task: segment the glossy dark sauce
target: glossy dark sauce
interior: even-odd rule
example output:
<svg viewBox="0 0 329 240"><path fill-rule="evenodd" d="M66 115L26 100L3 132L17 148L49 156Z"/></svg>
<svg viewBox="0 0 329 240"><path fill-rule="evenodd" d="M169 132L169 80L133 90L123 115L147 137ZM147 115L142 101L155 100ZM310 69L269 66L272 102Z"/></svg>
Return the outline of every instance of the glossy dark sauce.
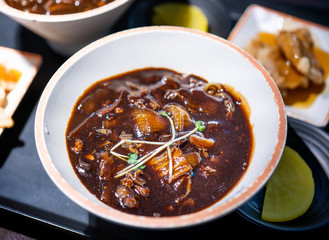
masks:
<svg viewBox="0 0 329 240"><path fill-rule="evenodd" d="M52 15L58 15L69 14L87 11L96 8L97 8L105 5L115 0L4 0L8 5L19 10L23 11L37 14Z"/></svg>
<svg viewBox="0 0 329 240"><path fill-rule="evenodd" d="M215 203L228 193L239 181L248 167L253 147L253 137L245 102L225 86L221 90L220 98L204 91L206 81L194 75L186 76L168 69L146 68L122 74L100 81L89 87L77 101L68 124L67 133L67 146L70 159L73 167L80 180L92 194L110 206L118 210L134 214L150 216L172 216L186 214L201 210ZM120 139L122 132L132 134L134 139L141 139L149 141L161 141L168 140L171 135L171 128L168 120L164 118L168 123L160 132L154 133L142 134L136 130L136 122L132 116L133 109L152 109L151 111L158 113L163 111L163 107L169 103L174 103L186 108L194 121L200 120L204 122L205 129L201 134L204 138L214 140L214 145L200 153L201 159L200 163L189 172L184 179L191 179L191 191L185 197L188 181L182 181L180 187L176 186L180 178L168 184L168 176L160 177L149 161L139 175L146 183L142 186L149 189L148 197L142 197L134 193L138 202L137 207L125 207L115 194L124 177L114 178L117 171L128 165L125 161L113 156L105 168L104 153L107 160L110 155L109 151ZM199 148L187 140L178 146L184 155L192 152L201 152ZM139 154L143 155L153 150L158 146L144 145L139 147ZM74 151L75 143L78 138L83 144L81 151ZM183 128L182 132L192 131L194 125ZM115 103L115 107L112 111L104 113L103 108L111 109ZM227 106L228 100L231 107L232 113L228 113ZM121 154L128 154L127 149L120 149Z"/></svg>

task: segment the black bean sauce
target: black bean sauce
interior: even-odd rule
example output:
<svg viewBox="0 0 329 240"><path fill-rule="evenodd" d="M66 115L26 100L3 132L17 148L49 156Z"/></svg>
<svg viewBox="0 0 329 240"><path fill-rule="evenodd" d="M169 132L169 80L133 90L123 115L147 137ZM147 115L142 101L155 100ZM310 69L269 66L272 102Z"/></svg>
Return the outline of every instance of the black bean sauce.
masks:
<svg viewBox="0 0 329 240"><path fill-rule="evenodd" d="M68 124L67 133L67 148L72 165L80 180L92 194L113 208L129 213L148 216L174 216L199 211L215 203L228 193L242 177L248 166L253 146L253 138L245 102L226 86L219 84L210 84L197 76L181 74L168 69L156 68L147 68L129 72L100 81L89 87L77 101ZM169 118L173 120L176 137L188 136L171 144L169 150L165 148L141 166L119 176L118 173L132 163L127 161L128 156L134 156L138 159L157 150L162 146L137 142L131 143L126 142L113 150L117 143L125 139L155 142L170 142L173 132ZM204 131L194 131L195 125L200 120L204 126ZM112 155L111 150L118 155ZM172 164L171 170L169 160ZM186 135L193 131L191 135Z"/></svg>

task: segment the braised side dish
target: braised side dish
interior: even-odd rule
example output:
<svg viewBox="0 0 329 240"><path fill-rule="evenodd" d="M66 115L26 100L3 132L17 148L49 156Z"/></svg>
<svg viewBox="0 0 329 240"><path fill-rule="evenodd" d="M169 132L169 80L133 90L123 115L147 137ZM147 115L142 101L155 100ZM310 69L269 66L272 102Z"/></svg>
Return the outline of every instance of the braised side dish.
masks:
<svg viewBox="0 0 329 240"><path fill-rule="evenodd" d="M6 115L5 110L8 104L8 98L7 100L8 95L15 87L17 83L21 77L22 73L16 69L10 68L12 69L9 69L4 65L0 63L0 128L9 128L13 127L14 123L13 119L10 117Z"/></svg>
<svg viewBox="0 0 329 240"><path fill-rule="evenodd" d="M327 62L321 62L319 51L314 45L310 31L305 28L300 28L290 31L282 30L276 34L261 33L257 36L245 46L245 50L250 53L263 65L273 78L280 90L284 98L288 98L291 90L312 88L314 86L324 87L325 81L325 75L323 67Z"/></svg>
<svg viewBox="0 0 329 240"><path fill-rule="evenodd" d="M217 202L235 186L247 169L253 146L253 138L245 102L231 89L218 83L213 84L193 75L184 75L168 69L156 68L147 68L126 73L106 79L96 83L86 90L76 103L69 121L66 135L68 152L74 170L87 189L103 202L116 209L133 214L149 216L174 216L199 211Z"/></svg>
<svg viewBox="0 0 329 240"><path fill-rule="evenodd" d="M104 5L115 0L4 0L8 5L14 8L24 11L32 13L50 15L55 15L68 14L82 12L96 8Z"/></svg>

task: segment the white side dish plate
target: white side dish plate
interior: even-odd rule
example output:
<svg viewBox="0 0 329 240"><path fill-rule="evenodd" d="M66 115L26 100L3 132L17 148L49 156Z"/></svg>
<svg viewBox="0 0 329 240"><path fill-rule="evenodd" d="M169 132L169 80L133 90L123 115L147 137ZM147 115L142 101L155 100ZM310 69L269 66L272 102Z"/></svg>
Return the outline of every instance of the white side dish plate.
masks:
<svg viewBox="0 0 329 240"><path fill-rule="evenodd" d="M5 112L7 116L12 117L16 109L24 96L30 85L34 77L37 72L42 60L41 56L37 54L20 51L0 46L0 64L5 66L7 70L8 69L16 69L22 74L14 89L8 94L7 99L8 103L5 108ZM4 129L0 127L0 136Z"/></svg>
<svg viewBox="0 0 329 240"><path fill-rule="evenodd" d="M309 29L313 38L315 45L325 52L329 53L329 28L318 24L314 23L280 12L257 5L251 5L246 10L229 35L228 40L230 41L239 47L243 47L260 32L276 33L282 29L303 27ZM326 125L329 119L329 81L327 76L326 85L324 89L316 98L312 105L307 108L300 108L292 106L286 106L287 115L293 118L298 119L319 127L327 126Z"/></svg>

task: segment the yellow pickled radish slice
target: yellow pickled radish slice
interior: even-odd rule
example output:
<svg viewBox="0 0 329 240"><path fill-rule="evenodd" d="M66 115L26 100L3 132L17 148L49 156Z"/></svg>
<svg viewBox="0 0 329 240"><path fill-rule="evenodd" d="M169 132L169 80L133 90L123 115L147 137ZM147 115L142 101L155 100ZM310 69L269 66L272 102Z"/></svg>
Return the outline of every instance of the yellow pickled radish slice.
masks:
<svg viewBox="0 0 329 240"><path fill-rule="evenodd" d="M304 160L301 157L298 153L289 147L285 147L282 157L276 169L266 185L266 189L262 213L261 218L266 221L275 222L282 222L292 220L300 216L306 212L312 203L314 195L314 181L311 170Z"/></svg>
<svg viewBox="0 0 329 240"><path fill-rule="evenodd" d="M186 27L195 29L207 32L208 30L208 19L199 7L185 3L175 3L167 2L162 4L156 5L153 10L154 10L154 14L152 18L152 25L170 25Z"/></svg>

